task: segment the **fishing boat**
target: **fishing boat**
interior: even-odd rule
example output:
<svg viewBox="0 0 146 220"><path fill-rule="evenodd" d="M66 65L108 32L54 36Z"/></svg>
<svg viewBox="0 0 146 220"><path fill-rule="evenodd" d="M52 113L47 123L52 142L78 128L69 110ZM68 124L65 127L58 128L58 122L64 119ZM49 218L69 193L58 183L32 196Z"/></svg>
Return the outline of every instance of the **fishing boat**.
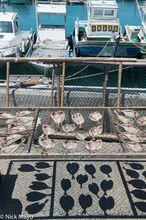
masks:
<svg viewBox="0 0 146 220"><path fill-rule="evenodd" d="M127 37L127 34L125 30L125 37L122 33L122 30L118 16L118 3L114 0L88 0L87 7L88 20L75 20L75 52L76 56L85 56L120 57L141 57L141 48L145 48L145 44L142 42L134 42Z"/></svg>
<svg viewBox="0 0 146 220"><path fill-rule="evenodd" d="M20 31L17 13L12 12L8 12L2 11L4 12L0 12L0 57L28 57L31 55L33 46L35 39L35 32L31 30L29 31Z"/></svg>

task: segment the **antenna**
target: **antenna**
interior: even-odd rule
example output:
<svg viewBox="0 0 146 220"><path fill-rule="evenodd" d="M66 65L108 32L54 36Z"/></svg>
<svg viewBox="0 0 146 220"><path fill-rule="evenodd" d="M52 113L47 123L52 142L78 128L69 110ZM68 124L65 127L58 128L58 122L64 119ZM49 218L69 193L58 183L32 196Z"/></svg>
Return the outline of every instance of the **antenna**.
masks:
<svg viewBox="0 0 146 220"><path fill-rule="evenodd" d="M1 0L3 12L5 15L5 9L4 4L4 0Z"/></svg>

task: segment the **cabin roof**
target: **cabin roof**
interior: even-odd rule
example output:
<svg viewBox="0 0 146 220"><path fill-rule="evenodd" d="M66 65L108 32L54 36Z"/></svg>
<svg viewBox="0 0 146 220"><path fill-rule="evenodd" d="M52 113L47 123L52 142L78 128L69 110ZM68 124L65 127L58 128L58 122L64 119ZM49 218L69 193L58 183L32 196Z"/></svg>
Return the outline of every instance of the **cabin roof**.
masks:
<svg viewBox="0 0 146 220"><path fill-rule="evenodd" d="M57 5L53 4L38 4L37 8L37 12L39 13L43 13L56 14L66 14L66 5L64 4Z"/></svg>
<svg viewBox="0 0 146 220"><path fill-rule="evenodd" d="M118 8L118 5L116 1L114 0L89 0L89 5L90 7L103 8Z"/></svg>
<svg viewBox="0 0 146 220"><path fill-rule="evenodd" d="M17 13L9 12L4 12L6 13L0 12L0 21L10 21L14 20L17 15Z"/></svg>

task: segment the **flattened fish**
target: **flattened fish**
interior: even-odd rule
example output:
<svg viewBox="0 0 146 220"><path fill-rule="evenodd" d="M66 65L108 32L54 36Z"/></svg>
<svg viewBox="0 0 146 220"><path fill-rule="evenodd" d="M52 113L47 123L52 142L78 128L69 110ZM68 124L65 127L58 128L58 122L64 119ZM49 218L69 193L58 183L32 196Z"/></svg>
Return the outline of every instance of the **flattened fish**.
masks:
<svg viewBox="0 0 146 220"><path fill-rule="evenodd" d="M118 119L125 124L133 124L134 122L132 119L125 116L123 116L117 113L116 109L114 112L116 113Z"/></svg>
<svg viewBox="0 0 146 220"><path fill-rule="evenodd" d="M38 140L39 145L44 149L47 150L51 149L55 147L55 140L53 140L49 138L46 136L44 138L44 135L41 135Z"/></svg>
<svg viewBox="0 0 146 220"><path fill-rule="evenodd" d="M134 142L143 142L143 138L136 134L128 133L129 132L124 132L120 134L123 135L129 139L130 140Z"/></svg>
<svg viewBox="0 0 146 220"><path fill-rule="evenodd" d="M44 134L47 135L54 134L55 132L54 128L52 127L54 126L44 124L43 126L42 124L42 129Z"/></svg>
<svg viewBox="0 0 146 220"><path fill-rule="evenodd" d="M2 146L6 146L10 145L16 141L22 138L22 135L16 134L12 134L14 135L10 135L8 136L3 138L2 141Z"/></svg>
<svg viewBox="0 0 146 220"><path fill-rule="evenodd" d="M142 131L138 128L134 126L127 124L121 124L123 125L118 125L122 127L128 132L136 134L140 134L141 132Z"/></svg>
<svg viewBox="0 0 146 220"><path fill-rule="evenodd" d="M15 117L9 113L1 112L0 113L0 119L7 119L5 120L9 119L13 119Z"/></svg>
<svg viewBox="0 0 146 220"><path fill-rule="evenodd" d="M95 141L89 141L85 146L86 149L90 151L98 151L102 146L102 141L103 140L99 139Z"/></svg>
<svg viewBox="0 0 146 220"><path fill-rule="evenodd" d="M74 114L71 116L73 121L78 125L82 125L84 123L84 119L81 113L77 113L75 114Z"/></svg>
<svg viewBox="0 0 146 220"><path fill-rule="evenodd" d="M89 117L90 120L98 122L96 121L99 121L102 117L102 115L98 112L94 112L90 114Z"/></svg>
<svg viewBox="0 0 146 220"><path fill-rule="evenodd" d="M92 127L89 131L89 135L93 137L95 137L97 135L102 133L103 127L104 126L100 125L96 127Z"/></svg>
<svg viewBox="0 0 146 220"><path fill-rule="evenodd" d="M77 141L71 140L64 140L66 141L62 141L62 146L66 149L70 150L71 149L75 149L77 146Z"/></svg>
<svg viewBox="0 0 146 220"><path fill-rule="evenodd" d="M75 130L75 125L73 124L64 124L62 127L63 132L67 133L72 132Z"/></svg>
<svg viewBox="0 0 146 220"><path fill-rule="evenodd" d="M146 126L146 116L144 116L140 118L137 120L137 123L141 126Z"/></svg>
<svg viewBox="0 0 146 220"><path fill-rule="evenodd" d="M16 126L19 125L25 124L29 122L32 122L33 121L33 117L18 117L13 120L10 119L9 121L8 119L6 123L8 124L12 124Z"/></svg>
<svg viewBox="0 0 146 220"><path fill-rule="evenodd" d="M16 116L18 117L22 117L30 114L33 112L26 110L22 111L20 111L16 112Z"/></svg>
<svg viewBox="0 0 146 220"><path fill-rule="evenodd" d="M132 117L132 118L140 116L139 115L139 113L135 111L131 110L120 110L125 116Z"/></svg>
<svg viewBox="0 0 146 220"><path fill-rule="evenodd" d="M1 148L3 154L4 153L13 153L18 149L20 145L18 144L11 144L13 145L6 146Z"/></svg>
<svg viewBox="0 0 146 220"><path fill-rule="evenodd" d="M141 151L143 151L143 146L140 144L135 142L131 142L127 143L126 141L126 145L134 151L136 152Z"/></svg>
<svg viewBox="0 0 146 220"><path fill-rule="evenodd" d="M8 125L8 133L11 134L15 134L25 132L27 129L23 126L22 125L18 126L12 125Z"/></svg>
<svg viewBox="0 0 146 220"><path fill-rule="evenodd" d="M65 117L65 113L62 111L58 111L56 112L51 112L50 115L53 120L55 123L56 124L58 125L64 121Z"/></svg>
<svg viewBox="0 0 146 220"><path fill-rule="evenodd" d="M83 131L80 131L76 133L75 136L76 138L83 141L87 138L88 134L87 133Z"/></svg>

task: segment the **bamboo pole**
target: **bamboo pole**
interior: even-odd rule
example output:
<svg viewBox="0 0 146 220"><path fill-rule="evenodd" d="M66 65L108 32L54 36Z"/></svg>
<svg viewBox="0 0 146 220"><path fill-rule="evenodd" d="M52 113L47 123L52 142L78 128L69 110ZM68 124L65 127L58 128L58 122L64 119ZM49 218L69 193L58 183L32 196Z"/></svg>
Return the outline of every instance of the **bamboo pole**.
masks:
<svg viewBox="0 0 146 220"><path fill-rule="evenodd" d="M57 107L61 106L60 105L60 78L59 65L57 65Z"/></svg>
<svg viewBox="0 0 146 220"><path fill-rule="evenodd" d="M117 104L117 108L121 107L120 106L120 97L121 93L120 95L121 91L121 85L122 71L122 62L120 62L119 67L118 81L118 95Z"/></svg>
<svg viewBox="0 0 146 220"><path fill-rule="evenodd" d="M53 64L52 75L52 83L51 92L50 103L50 107L52 107L53 103L53 99L54 87L55 73L54 65Z"/></svg>
<svg viewBox="0 0 146 220"><path fill-rule="evenodd" d="M104 64L104 75L103 90L103 107L107 106L106 105L106 91L107 87L108 75L108 65L105 66ZM105 111L103 108L102 113L102 125L104 125L104 115Z"/></svg>
<svg viewBox="0 0 146 220"><path fill-rule="evenodd" d="M63 107L64 101L64 88L65 74L65 62L63 62L62 76L62 86L61 99L61 107Z"/></svg>
<svg viewBox="0 0 146 220"><path fill-rule="evenodd" d="M11 63L7 62L7 79L6 92L6 107L10 106L9 105L9 80L10 68L10 64Z"/></svg>

